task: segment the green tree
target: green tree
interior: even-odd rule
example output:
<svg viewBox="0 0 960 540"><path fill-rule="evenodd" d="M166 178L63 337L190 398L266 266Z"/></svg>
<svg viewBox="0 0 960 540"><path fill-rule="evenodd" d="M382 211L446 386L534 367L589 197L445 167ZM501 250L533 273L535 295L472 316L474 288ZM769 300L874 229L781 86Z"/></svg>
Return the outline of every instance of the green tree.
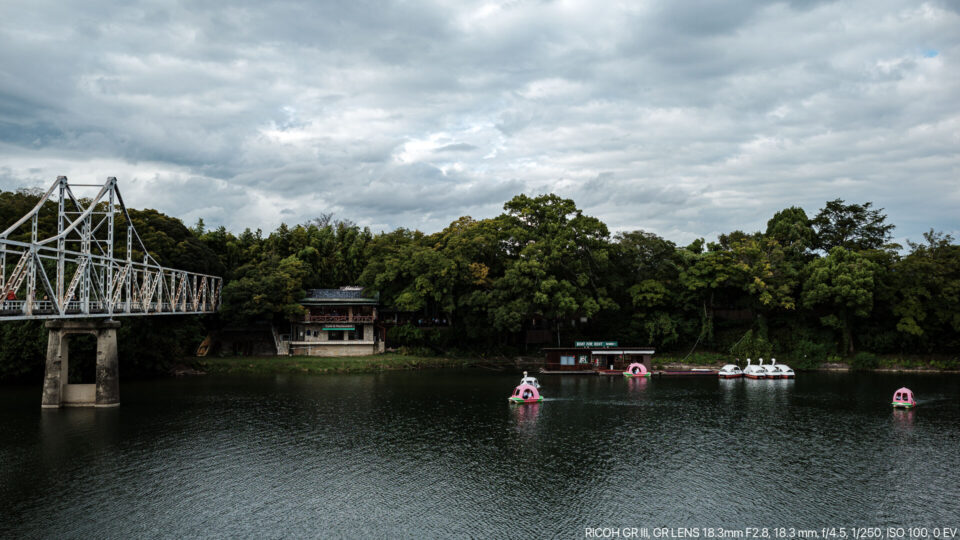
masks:
<svg viewBox="0 0 960 540"><path fill-rule="evenodd" d="M803 303L805 307L815 309L821 313L820 320L823 325L839 330L842 334L843 349L850 354L855 353L853 331L856 320L870 317L874 301L874 278L879 269L878 265L860 253L840 247L834 247L826 258L813 260L808 266L807 272L808 276L804 284Z"/></svg>
<svg viewBox="0 0 960 540"><path fill-rule="evenodd" d="M308 266L294 256L281 259L277 256L273 256L254 264L246 265L237 270L237 278L223 288L221 313L228 321L249 322L260 320L290 320L302 317L306 310L298 303L306 294L302 283L308 272Z"/></svg>
<svg viewBox="0 0 960 540"><path fill-rule="evenodd" d="M616 235L617 248L616 265L625 276L624 280L632 309L631 323L642 330L644 337L649 343L661 346L673 344L699 320L695 307L686 302L684 291L680 281L680 272L684 265L684 259L675 244L652 233L639 230Z"/></svg>
<svg viewBox="0 0 960 540"><path fill-rule="evenodd" d="M0 381L23 380L31 379L38 380L42 375L46 352L47 330L40 321L1 321L0 326Z"/></svg>
<svg viewBox="0 0 960 540"><path fill-rule="evenodd" d="M764 237L776 240L789 256L799 257L804 255L816 246L816 233L809 218L803 209L798 207L790 207L776 213L767 223L767 227Z"/></svg>
<svg viewBox="0 0 960 540"><path fill-rule="evenodd" d="M717 306L751 311L756 318L755 324L766 325L762 317L772 312L796 309L797 272L786 258L783 250L776 240L759 234L748 235L739 231L729 235L721 236L720 242L709 244L709 250L701 255L691 254L691 263L684 268L679 278L686 289L697 296L697 303L702 306L704 323L699 337L708 341L713 337L714 312Z"/></svg>
<svg viewBox="0 0 960 540"><path fill-rule="evenodd" d="M897 264L894 274L897 278L895 289L896 300L893 304L893 311L897 318L896 327L898 331L915 338L927 351L957 347L960 333L960 311L956 310L960 302L960 246L954 245L952 236L936 232L932 229L923 235L925 243L908 243L912 252Z"/></svg>
<svg viewBox="0 0 960 540"><path fill-rule="evenodd" d="M828 202L811 222L817 234L817 248L830 253L834 247L843 247L848 250L882 249L892 237L894 225L886 223L886 215L882 213L883 209L872 209L872 202L867 202L861 205L855 204L846 205L841 198Z"/></svg>
<svg viewBox="0 0 960 540"><path fill-rule="evenodd" d="M503 275L495 280L491 294L491 323L499 330L519 331L525 322L537 315L556 323L576 317L591 318L604 309L616 309L617 305L610 297L602 279L609 265L609 231L599 219L583 215L573 201L550 194L533 198L520 194L504 205L506 213L496 218L502 233L502 244L508 258Z"/></svg>

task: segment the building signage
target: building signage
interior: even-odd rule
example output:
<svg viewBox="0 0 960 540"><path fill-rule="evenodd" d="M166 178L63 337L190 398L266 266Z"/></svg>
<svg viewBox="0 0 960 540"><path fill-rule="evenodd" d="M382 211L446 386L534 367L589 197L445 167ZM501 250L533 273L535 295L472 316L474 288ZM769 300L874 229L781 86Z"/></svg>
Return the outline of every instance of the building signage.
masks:
<svg viewBox="0 0 960 540"><path fill-rule="evenodd" d="M618 347L618 341L575 341L575 347L581 348L606 347Z"/></svg>

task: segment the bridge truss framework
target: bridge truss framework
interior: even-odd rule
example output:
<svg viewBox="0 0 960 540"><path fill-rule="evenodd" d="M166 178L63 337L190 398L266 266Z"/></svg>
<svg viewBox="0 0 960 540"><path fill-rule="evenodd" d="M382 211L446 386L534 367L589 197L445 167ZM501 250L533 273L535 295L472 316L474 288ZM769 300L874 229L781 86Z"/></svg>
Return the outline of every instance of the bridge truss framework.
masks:
<svg viewBox="0 0 960 540"><path fill-rule="evenodd" d="M221 277L164 267L150 255L133 225L117 186L117 178L111 177L103 184L72 184L62 175L51 186L32 210L0 234L0 321L192 314L209 314L218 310L223 282ZM38 234L40 222L54 218L52 208L56 204L57 235L41 239ZM99 192L91 199L80 199L74 193L73 187L100 187ZM126 243L125 260L114 257L114 245ZM126 231L115 231L115 219L118 213L125 218ZM132 260L134 246L144 254L141 262ZM27 226L30 232L29 239L25 239Z"/></svg>

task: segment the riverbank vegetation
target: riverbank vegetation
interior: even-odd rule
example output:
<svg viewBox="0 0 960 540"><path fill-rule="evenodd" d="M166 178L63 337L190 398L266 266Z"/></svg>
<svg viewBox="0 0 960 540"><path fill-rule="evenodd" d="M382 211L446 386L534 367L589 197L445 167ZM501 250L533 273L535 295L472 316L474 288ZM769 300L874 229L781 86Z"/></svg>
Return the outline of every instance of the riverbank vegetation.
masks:
<svg viewBox="0 0 960 540"><path fill-rule="evenodd" d="M867 352L861 352L849 357L831 356L825 361L810 361L788 355L775 357L780 361L798 369L809 370L821 369L830 370L873 371L920 371L943 372L960 372L960 359L957 355L943 354L889 354L879 355ZM685 368L708 367L718 368L732 361L730 353L702 352L688 355L674 353L658 354L653 357L652 363L653 369L670 368ZM745 363L741 358L741 365Z"/></svg>
<svg viewBox="0 0 960 540"><path fill-rule="evenodd" d="M459 367L466 367L475 363L476 359L458 358L451 358L440 356L419 356L396 354L382 354L367 356L345 357L324 357L302 356L278 357L205 357L196 359L197 368L207 373L220 374L269 374L288 373L311 374L357 373L370 373L382 371Z"/></svg>
<svg viewBox="0 0 960 540"><path fill-rule="evenodd" d="M283 357L243 356L207 357L191 359L190 366L179 366L181 370L189 374L203 373L216 374L242 374L265 375L289 373L314 374L374 373L384 371L471 367L494 371L519 371L524 369L537 370L542 360L540 356L483 358L477 357L455 357L436 355L386 354L351 357L324 357L302 356ZM960 372L960 361L953 357L924 355L918 356L889 355L883 356L865 354L848 362L824 363L806 369L847 370L866 370ZM729 355L724 353L707 352L693 354L689 356L668 354L655 356L652 364L654 369L685 369L701 367L717 368L730 361Z"/></svg>
<svg viewBox="0 0 960 540"><path fill-rule="evenodd" d="M918 366L956 365L960 342L960 249L953 237L932 230L904 246L891 243L894 227L874 205L829 201L812 217L796 206L774 213L761 231L731 231L710 242L699 239L685 246L641 229L613 234L600 219L584 214L573 201L553 195L517 196L506 203L502 215L487 219L460 218L441 231L430 234L403 228L379 233L327 214L297 226L282 225L268 235L249 229L237 234L220 227L209 231L200 220L193 228L153 210L130 211L131 218L152 255L164 265L225 276L223 303L219 316L125 319L120 340L125 371L168 371L174 359L191 354L207 331L270 321L281 327L304 313L297 301L310 289L356 284L379 296L382 313L396 313L399 324L388 329L388 344L421 355L445 356L537 354L540 347L582 339L614 339L625 345L652 345L663 356L688 361L707 351L726 358L777 357L801 369L842 362L867 369L881 367L888 357L910 358ZM40 324L5 322L0 326L0 378L37 377L42 370L46 336ZM11 223L38 202L37 192L0 192L0 223ZM42 234L54 232L56 223L41 223ZM115 251L124 257L125 244Z"/></svg>

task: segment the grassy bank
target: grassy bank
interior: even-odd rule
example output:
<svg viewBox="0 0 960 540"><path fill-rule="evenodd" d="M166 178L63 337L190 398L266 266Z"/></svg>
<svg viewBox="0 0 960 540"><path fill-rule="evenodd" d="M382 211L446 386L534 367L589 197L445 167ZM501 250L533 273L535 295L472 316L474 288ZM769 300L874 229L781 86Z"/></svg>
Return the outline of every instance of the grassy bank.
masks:
<svg viewBox="0 0 960 540"><path fill-rule="evenodd" d="M476 363L475 359L418 356L397 354L382 354L378 355L351 357L324 357L302 356L278 357L209 357L197 358L195 362L198 368L208 373L223 374L265 374L288 373L317 374L367 373L394 370L409 370L433 368L463 367Z"/></svg>
<svg viewBox="0 0 960 540"><path fill-rule="evenodd" d="M660 369L666 366L674 366L678 365L710 367L723 365L731 362L729 355L720 353L710 352L696 352L688 356L684 354L675 355L673 354L655 354L651 360L653 369Z"/></svg>

